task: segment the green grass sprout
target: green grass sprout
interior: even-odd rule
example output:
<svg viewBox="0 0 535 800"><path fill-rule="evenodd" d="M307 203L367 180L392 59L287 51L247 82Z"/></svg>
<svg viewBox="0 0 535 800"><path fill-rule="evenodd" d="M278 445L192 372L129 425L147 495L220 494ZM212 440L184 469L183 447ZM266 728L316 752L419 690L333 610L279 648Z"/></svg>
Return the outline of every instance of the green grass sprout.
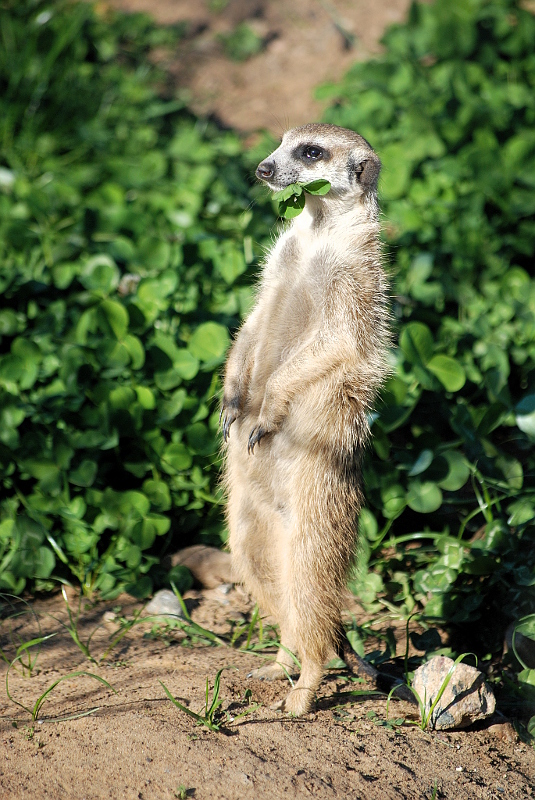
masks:
<svg viewBox="0 0 535 800"><path fill-rule="evenodd" d="M204 713L196 713L178 701L171 693L165 684L161 681L159 681L167 696L172 703L183 712L194 719L198 724L207 728L212 731L219 731L222 724L222 720L220 712L220 708L223 702L220 696L220 682L222 672L226 669L237 669L234 667L222 667L216 674L214 681L213 693L210 700L210 691L209 678L206 679L205 700Z"/></svg>
<svg viewBox="0 0 535 800"><path fill-rule="evenodd" d="M44 703L48 700L50 695L59 684L65 681L84 676L100 682L113 692L117 693L110 683L103 678L93 673L82 671L75 671L62 676L53 682L37 699L32 707L26 706L13 698L9 688L9 672L17 659L14 660L6 672L6 694L10 701L21 708L29 714L33 723L44 721L39 718L40 713ZM88 715L99 709L92 709L92 710L73 715L46 720L49 721L61 721L68 720Z"/></svg>

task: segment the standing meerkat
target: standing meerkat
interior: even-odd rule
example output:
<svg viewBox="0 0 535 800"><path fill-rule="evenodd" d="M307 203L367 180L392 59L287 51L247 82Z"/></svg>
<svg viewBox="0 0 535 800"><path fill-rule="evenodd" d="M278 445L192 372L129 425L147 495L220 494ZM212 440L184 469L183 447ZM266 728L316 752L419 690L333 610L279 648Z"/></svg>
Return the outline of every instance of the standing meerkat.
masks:
<svg viewBox="0 0 535 800"><path fill-rule="evenodd" d="M229 541L235 572L264 610L280 624L281 646L275 662L254 671L252 676L263 679L283 678L295 669L291 652L301 659L301 677L278 708L299 715L311 710L325 663L339 643L343 597L356 546L356 520L361 504L361 458L369 432L368 414L387 371L386 358L390 341L387 282L381 264L377 195L380 161L366 140L350 130L327 124L310 124L287 131L277 149L257 167L256 176L276 191L294 183L325 179L332 185L326 196L306 195L305 209L281 233L266 258L254 307L237 335L226 363L222 409L223 438L226 444L225 481L228 494Z"/></svg>

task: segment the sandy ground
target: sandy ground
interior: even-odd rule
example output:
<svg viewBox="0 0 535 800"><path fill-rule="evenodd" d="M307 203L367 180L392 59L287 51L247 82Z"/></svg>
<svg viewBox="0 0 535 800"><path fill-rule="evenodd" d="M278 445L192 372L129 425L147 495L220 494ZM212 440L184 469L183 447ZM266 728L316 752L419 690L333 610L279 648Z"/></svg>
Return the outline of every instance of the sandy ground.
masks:
<svg viewBox="0 0 535 800"><path fill-rule="evenodd" d="M243 633L233 648L202 643L152 621L136 625L102 658L119 629L120 619L130 619L138 606L125 596L111 604L83 605L78 630L83 643L92 634L90 649L96 663L85 658L61 623L67 624L66 606L60 595L34 604L42 634L57 634L43 645L30 678L10 669L8 686L12 701L3 691L0 700L0 799L9 800L32 797L56 800L164 800L186 796L202 800L272 800L278 798L404 798L408 800L419 798L503 798L525 800L535 795L535 751L517 739L510 725L487 726L479 730L445 733L422 732L415 724L415 706L400 701L390 702L388 723L386 696L346 694L373 688L339 669L329 671L319 691L316 711L298 720L269 709L288 689L287 683L264 683L247 677L248 672L271 654L244 651L251 605L238 588L225 595L219 589L188 594L187 604L196 622L226 638L241 624ZM195 722L166 698L160 680L180 703L197 712L203 708L207 678L212 689L217 671L221 669L220 731L211 731ZM4 619L0 630L2 651L12 659L17 645L39 634L35 615L23 609L22 616ZM74 671L90 672L106 680L116 692L85 675L62 682L51 693L36 722L15 701L29 708L57 679ZM403 626L397 627L398 653L404 650ZM381 649L381 641L369 638L368 649ZM93 710L92 714L69 720L63 718ZM258 643L258 628L249 643ZM6 664L0 677L4 686Z"/></svg>

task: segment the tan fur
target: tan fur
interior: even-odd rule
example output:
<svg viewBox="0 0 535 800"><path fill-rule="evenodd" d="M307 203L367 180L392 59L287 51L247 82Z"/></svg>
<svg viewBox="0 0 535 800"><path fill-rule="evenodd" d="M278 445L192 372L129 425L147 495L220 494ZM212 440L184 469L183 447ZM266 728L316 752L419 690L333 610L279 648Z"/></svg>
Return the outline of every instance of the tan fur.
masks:
<svg viewBox="0 0 535 800"><path fill-rule="evenodd" d="M301 715L311 709L326 660L335 649L341 628L341 604L356 545L356 518L361 505L360 460L369 431L367 416L386 371L386 354L389 343L387 287L382 267L376 190L380 161L364 139L351 131L329 125L308 125L287 131L279 148L258 167L257 175L276 191L291 183L326 178L333 187L325 197L307 196L305 210L284 229L266 258L255 305L236 338L226 365L222 414L226 453L225 480L228 493L228 520L234 569L263 609L280 623L282 645L275 663L254 672L256 678L275 678L296 670L288 650L298 655L302 666L300 679L279 708Z"/></svg>

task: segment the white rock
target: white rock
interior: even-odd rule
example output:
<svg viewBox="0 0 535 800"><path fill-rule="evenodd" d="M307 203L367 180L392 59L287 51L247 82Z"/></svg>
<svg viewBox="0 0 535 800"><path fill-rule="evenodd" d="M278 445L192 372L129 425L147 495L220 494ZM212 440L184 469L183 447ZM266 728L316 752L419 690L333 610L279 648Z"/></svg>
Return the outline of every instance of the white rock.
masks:
<svg viewBox="0 0 535 800"><path fill-rule="evenodd" d="M145 609L145 613L152 616L161 616L169 619L184 618L183 611L177 598L173 592L169 590L163 589L156 593Z"/></svg>
<svg viewBox="0 0 535 800"><path fill-rule="evenodd" d="M429 723L432 729L464 728L493 714L495 710L495 699L491 690L485 682L483 674L473 667L460 663L455 666L448 684L433 711ZM454 663L452 659L438 655L417 669L414 676L413 689L424 704L426 716L435 701L448 674Z"/></svg>

